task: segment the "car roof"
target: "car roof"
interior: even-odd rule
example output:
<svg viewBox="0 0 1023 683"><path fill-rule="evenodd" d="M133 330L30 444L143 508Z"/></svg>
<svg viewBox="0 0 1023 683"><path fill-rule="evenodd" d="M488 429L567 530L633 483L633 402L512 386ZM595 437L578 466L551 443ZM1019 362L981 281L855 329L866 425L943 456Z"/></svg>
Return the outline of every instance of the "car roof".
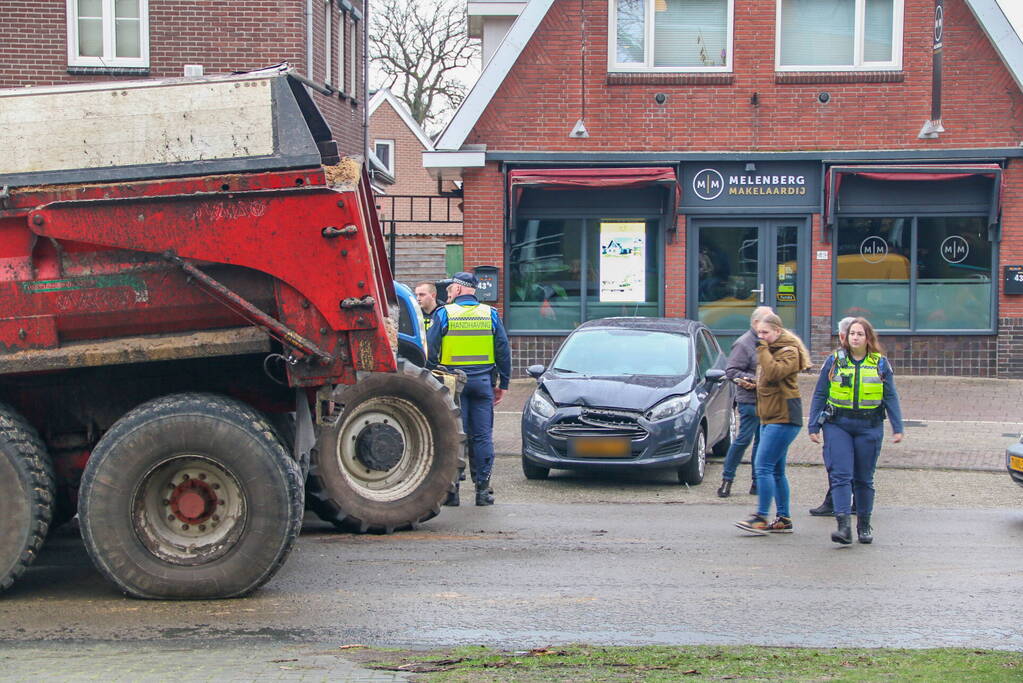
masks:
<svg viewBox="0 0 1023 683"><path fill-rule="evenodd" d="M685 318L643 317L613 317L589 321L577 327L576 331L592 329L627 329L688 334L692 334L699 329L705 327L704 323Z"/></svg>

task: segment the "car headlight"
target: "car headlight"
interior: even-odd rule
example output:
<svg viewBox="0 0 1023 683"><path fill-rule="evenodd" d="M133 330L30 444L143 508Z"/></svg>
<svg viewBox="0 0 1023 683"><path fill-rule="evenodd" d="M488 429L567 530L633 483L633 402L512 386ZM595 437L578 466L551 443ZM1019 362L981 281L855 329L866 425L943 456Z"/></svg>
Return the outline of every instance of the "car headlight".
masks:
<svg viewBox="0 0 1023 683"><path fill-rule="evenodd" d="M529 408L537 415L545 419L552 417L556 411L556 406L544 395L542 391L536 390L529 401Z"/></svg>
<svg viewBox="0 0 1023 683"><path fill-rule="evenodd" d="M654 421L675 417L679 415L689 406L690 400L690 395L678 396L669 398L659 403L649 410L646 415L647 419Z"/></svg>

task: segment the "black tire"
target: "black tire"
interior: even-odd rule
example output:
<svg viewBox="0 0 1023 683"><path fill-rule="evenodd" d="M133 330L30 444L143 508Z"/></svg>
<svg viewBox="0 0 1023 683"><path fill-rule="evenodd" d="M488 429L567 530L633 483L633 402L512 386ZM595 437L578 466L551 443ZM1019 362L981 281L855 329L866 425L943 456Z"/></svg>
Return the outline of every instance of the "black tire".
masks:
<svg viewBox="0 0 1023 683"><path fill-rule="evenodd" d="M701 427L698 431L694 443L692 455L688 461L678 469L679 484L696 485L701 484L704 478L706 463L706 441L705 430Z"/></svg>
<svg viewBox="0 0 1023 683"><path fill-rule="evenodd" d="M426 370L400 359L396 373L373 373L340 393L339 400L345 407L336 425L321 430L306 486L307 504L318 516L344 531L382 533L413 527L439 514L441 505L454 490L460 468L464 467L464 437L459 411L453 402L449 390Z"/></svg>
<svg viewBox="0 0 1023 683"><path fill-rule="evenodd" d="M154 599L213 599L245 596L269 580L284 563L300 531L302 516L302 484L299 470L261 413L234 399L212 394L186 393L148 401L120 418L96 445L83 473L79 497L79 518L85 546L98 570L131 597Z"/></svg>
<svg viewBox="0 0 1023 683"><path fill-rule="evenodd" d="M0 591L7 590L35 559L43 543L52 519L55 490L52 464L44 446L36 431L21 416L4 404L0 404Z"/></svg>
<svg viewBox="0 0 1023 683"><path fill-rule="evenodd" d="M712 453L714 457L722 458L726 456L730 447L737 435L739 423L739 418L737 406L733 404L729 412L729 418L728 426L723 437L713 446Z"/></svg>
<svg viewBox="0 0 1023 683"><path fill-rule="evenodd" d="M548 479L551 470L535 464L528 460L529 459L523 454L521 458L522 466L522 471L527 480L544 480Z"/></svg>

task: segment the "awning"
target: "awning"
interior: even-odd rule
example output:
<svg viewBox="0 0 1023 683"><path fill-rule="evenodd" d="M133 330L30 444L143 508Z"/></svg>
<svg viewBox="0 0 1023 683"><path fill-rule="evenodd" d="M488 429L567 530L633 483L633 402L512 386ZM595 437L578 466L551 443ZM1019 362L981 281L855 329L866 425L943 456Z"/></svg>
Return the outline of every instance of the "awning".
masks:
<svg viewBox="0 0 1023 683"><path fill-rule="evenodd" d="M854 175L873 180L901 182L942 181L977 176L993 178L988 220L990 226L994 226L998 223L1003 175L1001 166L994 163L977 163L973 164L941 165L919 165L833 166L828 168L825 192L825 215L822 224L822 238L827 241L825 228L834 225L838 194L844 177Z"/></svg>
<svg viewBox="0 0 1023 683"><path fill-rule="evenodd" d="M676 170L670 167L586 168L563 168L519 169L508 171L508 181L514 203L517 204L525 187L538 187L544 189L628 188L636 188L654 185L663 185L672 189L678 189ZM677 191L673 193L676 200L681 193Z"/></svg>

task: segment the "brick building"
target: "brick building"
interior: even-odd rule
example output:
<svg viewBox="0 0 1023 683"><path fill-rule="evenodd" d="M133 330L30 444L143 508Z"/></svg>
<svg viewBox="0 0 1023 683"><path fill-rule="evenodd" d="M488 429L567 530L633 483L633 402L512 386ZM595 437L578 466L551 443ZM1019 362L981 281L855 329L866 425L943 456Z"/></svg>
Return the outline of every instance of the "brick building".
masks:
<svg viewBox="0 0 1023 683"><path fill-rule="evenodd" d="M500 267L499 304L512 337L517 369L549 358L567 332L586 319L615 315L667 315L704 319L727 344L746 328L752 307L768 303L806 340L818 361L831 347L838 318L865 314L877 327L897 369L901 372L1023 378L1023 42L994 0L531 0L524 2L467 3L489 59L478 82L423 160L437 177L464 179L465 263Z"/></svg>
<svg viewBox="0 0 1023 683"><path fill-rule="evenodd" d="M252 70L286 61L316 85L315 101L327 120L342 153L363 155L366 148L366 28L364 0L280 0L244 4L225 0L4 0L0 5L0 88L110 80L182 77L185 65L201 65L205 74Z"/></svg>
<svg viewBox="0 0 1023 683"><path fill-rule="evenodd" d="M420 280L440 280L462 268L462 229L461 200L452 181L438 181L423 167L423 152L433 151L433 142L401 102L386 87L373 93L368 105L370 148L389 177L377 200L378 211L386 233L393 229L395 233L395 279L411 285Z"/></svg>

